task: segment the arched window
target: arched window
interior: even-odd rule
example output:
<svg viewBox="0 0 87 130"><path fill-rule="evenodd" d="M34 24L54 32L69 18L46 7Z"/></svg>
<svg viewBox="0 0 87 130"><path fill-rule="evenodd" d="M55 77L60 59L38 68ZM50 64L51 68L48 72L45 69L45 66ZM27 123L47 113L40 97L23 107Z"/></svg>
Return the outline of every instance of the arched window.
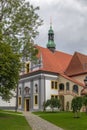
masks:
<svg viewBox="0 0 87 130"><path fill-rule="evenodd" d="M60 85L59 83L59 88L60 92L62 90L64 90L64 84L62 83Z"/></svg>
<svg viewBox="0 0 87 130"><path fill-rule="evenodd" d="M25 87L25 94L28 95L29 95L29 92L30 88L29 87Z"/></svg>
<svg viewBox="0 0 87 130"><path fill-rule="evenodd" d="M69 90L69 86L70 86L69 82L66 82L66 90Z"/></svg>
<svg viewBox="0 0 87 130"><path fill-rule="evenodd" d="M73 85L73 92L78 93L78 85Z"/></svg>

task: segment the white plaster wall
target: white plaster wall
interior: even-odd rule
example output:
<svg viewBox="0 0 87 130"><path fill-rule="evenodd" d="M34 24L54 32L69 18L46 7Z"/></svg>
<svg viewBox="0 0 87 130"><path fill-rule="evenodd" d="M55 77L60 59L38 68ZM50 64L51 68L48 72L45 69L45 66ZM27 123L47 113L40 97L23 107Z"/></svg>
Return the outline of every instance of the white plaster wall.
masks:
<svg viewBox="0 0 87 130"><path fill-rule="evenodd" d="M58 89L51 89L51 80L46 80L45 88L46 94L46 100L50 99L51 97L51 95L58 95Z"/></svg>
<svg viewBox="0 0 87 130"><path fill-rule="evenodd" d="M36 66L38 67L33 68L33 71L35 71L41 68L42 67Z"/></svg>
<svg viewBox="0 0 87 130"><path fill-rule="evenodd" d="M34 99L33 104L34 102L33 107L34 109L38 109L39 107L39 98L38 94L39 90L39 80L35 80L33 83L33 101ZM36 106L35 102L35 98L34 100L35 96L36 94L38 97L38 104ZM37 84L37 86L38 92L36 93L35 89L36 91L35 84Z"/></svg>
<svg viewBox="0 0 87 130"><path fill-rule="evenodd" d="M21 82L18 86L18 87L22 87L22 83Z"/></svg>
<svg viewBox="0 0 87 130"><path fill-rule="evenodd" d="M37 84L37 88L39 93L39 80L35 80L33 83L33 93L36 93L35 88L35 84Z"/></svg>
<svg viewBox="0 0 87 130"><path fill-rule="evenodd" d="M57 79L55 80L58 80L58 76L48 74L44 74L44 76L55 78ZM43 74L42 73L42 75L43 75Z"/></svg>
<svg viewBox="0 0 87 130"><path fill-rule="evenodd" d="M3 100L2 101L2 97L0 97L0 106L3 107L15 107L16 105L16 97L14 97L11 99L9 100L11 101L7 102Z"/></svg>
<svg viewBox="0 0 87 130"><path fill-rule="evenodd" d="M25 82L24 85L24 87L29 87L30 86L30 82Z"/></svg>

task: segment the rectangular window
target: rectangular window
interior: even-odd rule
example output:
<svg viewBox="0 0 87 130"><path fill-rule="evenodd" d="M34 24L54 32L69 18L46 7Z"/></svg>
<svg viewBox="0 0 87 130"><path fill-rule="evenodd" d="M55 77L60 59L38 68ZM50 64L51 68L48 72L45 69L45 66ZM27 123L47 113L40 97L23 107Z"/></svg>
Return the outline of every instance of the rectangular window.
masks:
<svg viewBox="0 0 87 130"><path fill-rule="evenodd" d="M54 95L51 95L51 98L54 98Z"/></svg>
<svg viewBox="0 0 87 130"><path fill-rule="evenodd" d="M59 82L55 82L55 89L57 89L58 83Z"/></svg>
<svg viewBox="0 0 87 130"><path fill-rule="evenodd" d="M51 88L54 89L54 81L51 81Z"/></svg>
<svg viewBox="0 0 87 130"><path fill-rule="evenodd" d="M39 104L38 103L38 96L36 94L35 99L35 105Z"/></svg>
<svg viewBox="0 0 87 130"><path fill-rule="evenodd" d="M58 97L56 94L55 96L56 100Z"/></svg>
<svg viewBox="0 0 87 130"><path fill-rule="evenodd" d="M19 97L19 104L17 105L21 105L21 97Z"/></svg>
<svg viewBox="0 0 87 130"><path fill-rule="evenodd" d="M58 87L58 82L56 81L51 81L51 89L57 89Z"/></svg>
<svg viewBox="0 0 87 130"><path fill-rule="evenodd" d="M51 95L51 98L58 98L58 95Z"/></svg>

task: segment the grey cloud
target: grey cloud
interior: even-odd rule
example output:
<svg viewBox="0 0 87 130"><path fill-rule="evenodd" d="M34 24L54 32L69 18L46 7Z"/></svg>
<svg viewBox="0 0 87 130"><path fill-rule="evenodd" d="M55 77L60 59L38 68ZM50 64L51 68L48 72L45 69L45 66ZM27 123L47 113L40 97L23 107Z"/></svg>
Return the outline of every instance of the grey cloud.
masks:
<svg viewBox="0 0 87 130"><path fill-rule="evenodd" d="M79 1L82 5L87 6L87 0L77 0L78 3Z"/></svg>
<svg viewBox="0 0 87 130"><path fill-rule="evenodd" d="M87 9L82 7L87 5L87 0L66 0L66 3L65 0L56 0L58 1L48 4L46 4L46 2L42 5L40 5L40 9L39 13L42 18L43 20L44 18L44 25L41 27L39 29L40 34L39 35L35 40L35 42L42 46L46 47L46 46L48 39L48 34L47 34L49 29L50 23L50 16L51 16L53 20L52 24L55 35L55 41L57 48L57 50L64 51L70 53L75 53L73 52L78 51L82 53L86 53L87 55Z"/></svg>

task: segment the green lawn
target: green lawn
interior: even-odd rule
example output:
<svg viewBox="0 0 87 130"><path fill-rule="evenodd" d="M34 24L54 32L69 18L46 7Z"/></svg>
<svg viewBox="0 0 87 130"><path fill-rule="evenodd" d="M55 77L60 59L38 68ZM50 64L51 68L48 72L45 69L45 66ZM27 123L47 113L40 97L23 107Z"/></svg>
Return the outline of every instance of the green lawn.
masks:
<svg viewBox="0 0 87 130"><path fill-rule="evenodd" d="M65 130L87 130L87 115L85 113L81 113L80 116L80 118L74 118L74 116L72 112L58 112L60 113L54 112L56 113L48 112L36 112L33 114L36 114L40 116L42 118L49 121L50 122L58 126L59 126Z"/></svg>
<svg viewBox="0 0 87 130"><path fill-rule="evenodd" d="M12 112L8 111L4 111L0 110L0 130L31 130L31 129L27 122L25 118L22 114L23 113L21 113L16 112L18 113L14 112L10 111Z"/></svg>

